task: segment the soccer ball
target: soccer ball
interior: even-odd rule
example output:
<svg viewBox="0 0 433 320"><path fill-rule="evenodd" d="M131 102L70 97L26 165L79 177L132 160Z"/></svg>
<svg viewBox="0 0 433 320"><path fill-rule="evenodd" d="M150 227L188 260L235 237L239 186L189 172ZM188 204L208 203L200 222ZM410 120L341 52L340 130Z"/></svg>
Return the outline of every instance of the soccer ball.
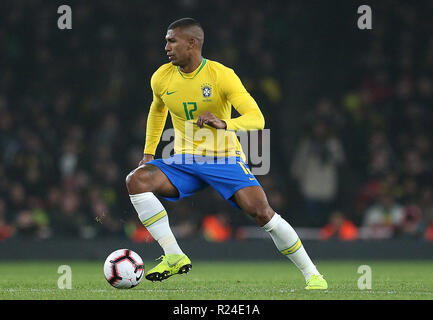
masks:
<svg viewBox="0 0 433 320"><path fill-rule="evenodd" d="M119 249L110 254L105 261L104 266L104 274L106 279L111 286L120 289L128 289L137 286L142 280L144 272L144 265L140 255L129 249Z"/></svg>

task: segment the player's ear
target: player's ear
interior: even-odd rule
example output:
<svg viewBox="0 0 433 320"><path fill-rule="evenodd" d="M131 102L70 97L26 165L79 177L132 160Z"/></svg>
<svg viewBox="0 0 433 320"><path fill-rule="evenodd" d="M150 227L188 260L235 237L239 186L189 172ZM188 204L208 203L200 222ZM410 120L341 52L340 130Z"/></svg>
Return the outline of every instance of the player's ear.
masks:
<svg viewBox="0 0 433 320"><path fill-rule="evenodd" d="M190 38L188 42L188 49L193 49L193 48L198 46L198 42L197 39L193 38Z"/></svg>

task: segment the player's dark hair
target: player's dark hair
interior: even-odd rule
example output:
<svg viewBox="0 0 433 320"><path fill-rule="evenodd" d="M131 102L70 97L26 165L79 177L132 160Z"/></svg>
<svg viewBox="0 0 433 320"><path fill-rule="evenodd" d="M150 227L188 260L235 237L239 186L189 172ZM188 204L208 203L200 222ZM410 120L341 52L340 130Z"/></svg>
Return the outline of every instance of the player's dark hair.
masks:
<svg viewBox="0 0 433 320"><path fill-rule="evenodd" d="M168 26L167 30L171 30L180 27L180 28L184 27L187 27L196 26L203 30L203 29L200 23L196 20L192 18L186 17L188 18L182 18L173 22Z"/></svg>

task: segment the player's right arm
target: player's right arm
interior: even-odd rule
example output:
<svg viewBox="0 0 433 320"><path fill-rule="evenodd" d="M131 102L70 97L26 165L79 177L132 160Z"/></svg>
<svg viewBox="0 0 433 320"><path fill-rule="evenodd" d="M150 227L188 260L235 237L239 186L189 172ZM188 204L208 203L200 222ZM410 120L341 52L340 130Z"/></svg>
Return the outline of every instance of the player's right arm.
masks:
<svg viewBox="0 0 433 320"><path fill-rule="evenodd" d="M161 92L159 89L159 83L157 73L154 73L151 79L151 86L153 93L153 100L150 107L147 120L145 145L143 158L138 165L140 165L154 159L155 152L160 140L166 121L168 113L168 109L165 105L161 98Z"/></svg>

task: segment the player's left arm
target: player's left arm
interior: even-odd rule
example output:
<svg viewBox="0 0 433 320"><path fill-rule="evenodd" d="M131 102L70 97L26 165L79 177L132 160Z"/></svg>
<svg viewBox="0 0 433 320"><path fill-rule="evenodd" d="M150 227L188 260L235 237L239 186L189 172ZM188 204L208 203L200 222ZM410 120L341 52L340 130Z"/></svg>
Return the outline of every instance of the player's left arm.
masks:
<svg viewBox="0 0 433 320"><path fill-rule="evenodd" d="M228 100L238 112L241 116L234 118L221 119L227 124L226 129L231 131L248 130L262 130L266 124L262 113L255 100L247 91L239 78L232 69L227 69L221 83L223 92Z"/></svg>
<svg viewBox="0 0 433 320"><path fill-rule="evenodd" d="M266 124L262 113L253 97L247 91L239 78L232 69L227 69L222 75L221 79L219 82L222 92L228 100L239 113L240 117L234 118L218 119L216 116L209 112L203 113L197 120L197 125L201 127L206 124L218 129L224 129L234 131L262 130Z"/></svg>

